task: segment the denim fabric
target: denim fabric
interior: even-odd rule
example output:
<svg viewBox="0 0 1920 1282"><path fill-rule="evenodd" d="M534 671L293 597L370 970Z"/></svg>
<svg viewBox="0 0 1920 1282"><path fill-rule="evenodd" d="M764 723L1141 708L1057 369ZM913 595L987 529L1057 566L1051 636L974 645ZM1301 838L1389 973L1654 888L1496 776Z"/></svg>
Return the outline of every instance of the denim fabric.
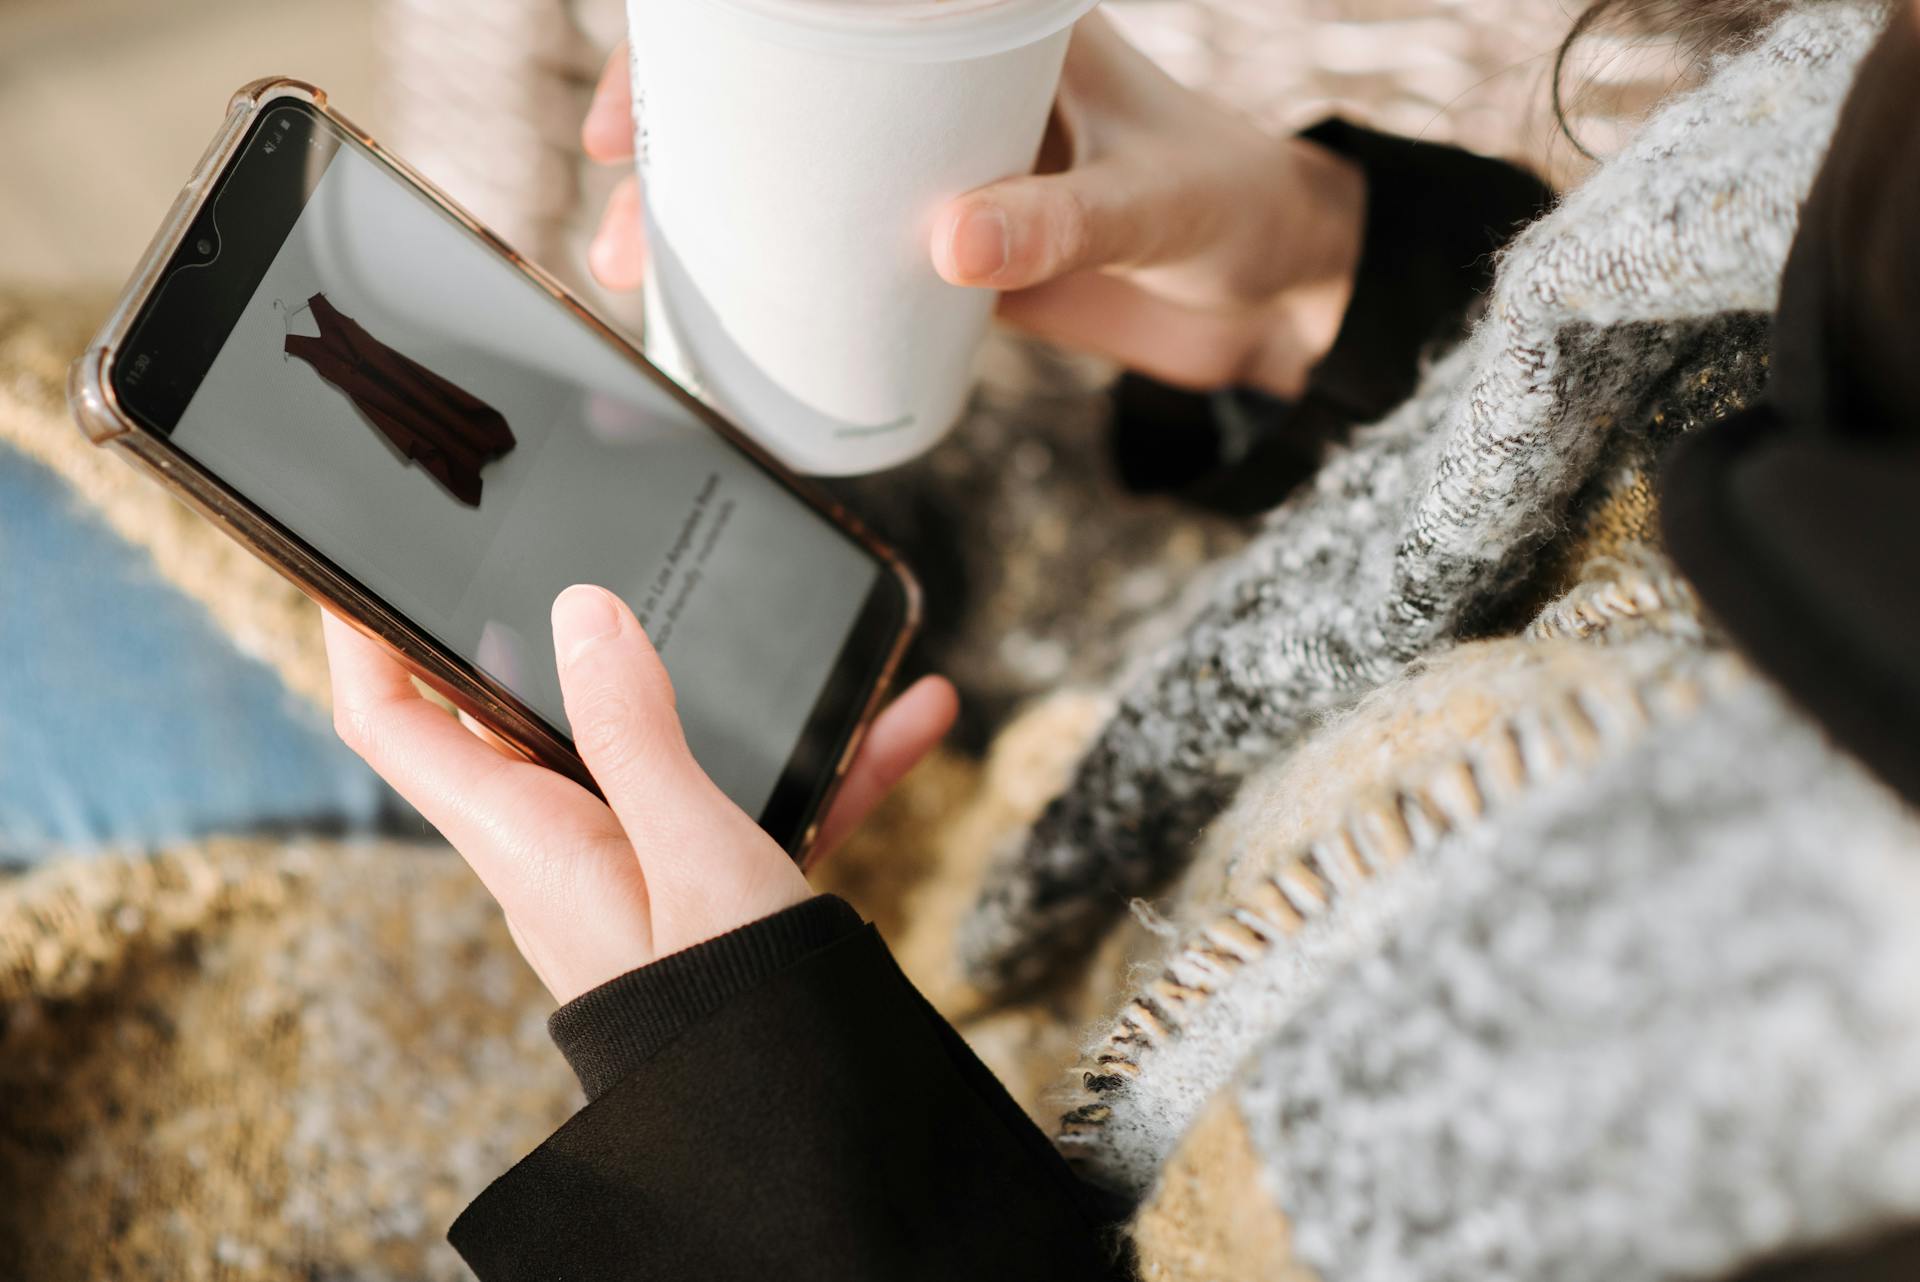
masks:
<svg viewBox="0 0 1920 1282"><path fill-rule="evenodd" d="M143 551L128 545L76 501L54 473L0 447L0 862L29 863L52 851L162 842L209 833L281 828L348 830L373 825L391 803L387 789L335 739L320 713L289 693L272 670L238 652L199 605L158 579Z"/></svg>

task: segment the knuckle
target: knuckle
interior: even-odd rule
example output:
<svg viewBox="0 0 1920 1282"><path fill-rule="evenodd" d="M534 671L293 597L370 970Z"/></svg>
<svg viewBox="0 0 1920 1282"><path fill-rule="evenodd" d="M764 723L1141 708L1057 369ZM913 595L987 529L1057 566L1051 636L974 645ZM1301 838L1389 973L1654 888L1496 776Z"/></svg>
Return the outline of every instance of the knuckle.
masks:
<svg viewBox="0 0 1920 1282"><path fill-rule="evenodd" d="M648 719L643 701L624 690L602 687L583 701L586 705L573 720L576 746L598 774L626 774L645 753Z"/></svg>
<svg viewBox="0 0 1920 1282"><path fill-rule="evenodd" d="M341 700L335 704L332 717L333 727L338 738L351 750L363 758L369 756L375 737L369 714L365 708L349 700Z"/></svg>
<svg viewBox="0 0 1920 1282"><path fill-rule="evenodd" d="M1095 246L1097 226L1095 214L1084 193L1069 184L1056 194L1050 218L1047 250L1052 266L1060 268L1082 265L1092 254Z"/></svg>

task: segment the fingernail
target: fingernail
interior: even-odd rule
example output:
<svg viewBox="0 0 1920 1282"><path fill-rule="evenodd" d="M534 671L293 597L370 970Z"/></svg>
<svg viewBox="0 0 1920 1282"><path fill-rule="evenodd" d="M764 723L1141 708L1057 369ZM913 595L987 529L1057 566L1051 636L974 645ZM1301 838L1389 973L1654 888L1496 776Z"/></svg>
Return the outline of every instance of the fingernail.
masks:
<svg viewBox="0 0 1920 1282"><path fill-rule="evenodd" d="M629 113L630 92L628 84L619 79L603 77L596 85L589 109L591 115L608 116L617 112L624 117Z"/></svg>
<svg viewBox="0 0 1920 1282"><path fill-rule="evenodd" d="M618 634L621 628L622 612L612 595L602 587L575 584L556 597L552 610L552 624L556 647L563 664L570 665L591 647Z"/></svg>
<svg viewBox="0 0 1920 1282"><path fill-rule="evenodd" d="M950 250L955 269L965 279L983 280L993 277L1006 265L1009 253L1009 225L1005 212L996 206L976 206L962 217L953 231Z"/></svg>
<svg viewBox="0 0 1920 1282"><path fill-rule="evenodd" d="M603 278L613 264L613 255L616 248L612 236L603 229L595 235L589 246L588 252L589 266L597 278Z"/></svg>

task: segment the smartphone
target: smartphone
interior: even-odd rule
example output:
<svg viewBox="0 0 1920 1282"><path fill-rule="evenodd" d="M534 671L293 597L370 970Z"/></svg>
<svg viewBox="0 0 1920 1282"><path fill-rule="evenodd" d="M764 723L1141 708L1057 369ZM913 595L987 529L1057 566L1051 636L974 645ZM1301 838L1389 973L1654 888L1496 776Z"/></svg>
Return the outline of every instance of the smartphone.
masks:
<svg viewBox="0 0 1920 1282"><path fill-rule="evenodd" d="M793 855L801 857L918 623L918 589L897 555L667 377L566 291L331 108L318 88L279 78L244 87L106 326L71 371L70 399L89 438L117 449L354 626L389 646L414 674L530 759L593 786L568 734L547 618L552 599L572 582L599 583L632 605L667 667L691 751L716 783Z"/></svg>

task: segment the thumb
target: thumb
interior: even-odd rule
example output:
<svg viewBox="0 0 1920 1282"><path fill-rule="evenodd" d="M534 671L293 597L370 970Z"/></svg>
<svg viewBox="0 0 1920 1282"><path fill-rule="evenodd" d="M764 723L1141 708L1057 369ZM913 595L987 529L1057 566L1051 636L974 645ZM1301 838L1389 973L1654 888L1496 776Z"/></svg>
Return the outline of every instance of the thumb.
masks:
<svg viewBox="0 0 1920 1282"><path fill-rule="evenodd" d="M1164 252L1168 225L1155 182L1127 172L1130 167L1111 159L1055 174L1016 177L978 189L951 201L936 218L931 245L935 268L948 283L1008 290L1031 287L1083 269L1143 264Z"/></svg>
<svg viewBox="0 0 1920 1282"><path fill-rule="evenodd" d="M665 954L784 908L809 894L804 878L783 850L711 781L693 757L682 732L667 671L634 614L620 598L600 587L577 585L560 594L552 609L553 633L564 702L575 745L631 843L648 890L655 949Z"/></svg>
<svg viewBox="0 0 1920 1282"><path fill-rule="evenodd" d="M552 609L553 636L564 702L576 747L606 799L637 846L644 846L648 832L657 831L673 809L657 803L699 776L676 715L672 686L665 668L630 608L614 594L597 586L575 585L558 595Z"/></svg>

